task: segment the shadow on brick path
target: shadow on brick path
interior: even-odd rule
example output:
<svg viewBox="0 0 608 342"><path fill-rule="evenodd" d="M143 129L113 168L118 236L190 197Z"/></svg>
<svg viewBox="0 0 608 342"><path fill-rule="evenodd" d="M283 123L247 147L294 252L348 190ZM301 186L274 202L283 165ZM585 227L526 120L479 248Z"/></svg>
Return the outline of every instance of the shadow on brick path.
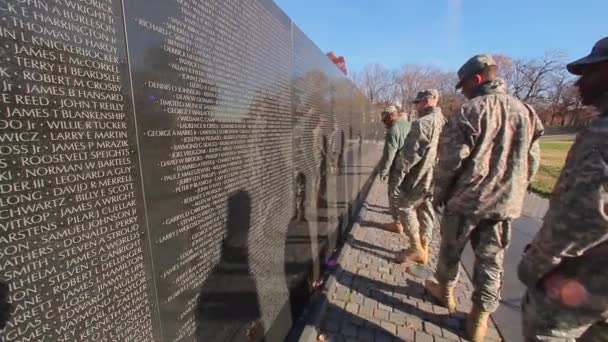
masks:
<svg viewBox="0 0 608 342"><path fill-rule="evenodd" d="M363 220L365 221L361 221L360 224L362 227L371 228L375 228L381 230L386 230L385 226L384 226L386 222L379 222L371 221Z"/></svg>
<svg viewBox="0 0 608 342"><path fill-rule="evenodd" d="M394 251L389 250L379 246L363 241L354 239L350 244L351 248L357 249L366 253L372 255L389 262L393 262L395 258Z"/></svg>
<svg viewBox="0 0 608 342"><path fill-rule="evenodd" d="M376 208L366 208L367 211L375 212L381 214L389 214L389 213L388 209L383 210Z"/></svg>
<svg viewBox="0 0 608 342"><path fill-rule="evenodd" d="M386 186L376 181L371 189L358 221L354 226L344 247L324 291L324 307L313 320L316 330L332 341L426 341L430 342L455 341L465 341L464 324L465 317L471 306L470 297L473 288L467 275L463 270L455 293L458 312L450 315L446 308L439 306L423 287L424 279L418 279L405 272L406 265L401 265L394 262L396 252L407 246L407 238L385 230L382 225L390 220L387 210ZM433 270L436 264L440 236L437 227L431 247L430 265ZM501 337L492 322L486 341L500 341Z"/></svg>

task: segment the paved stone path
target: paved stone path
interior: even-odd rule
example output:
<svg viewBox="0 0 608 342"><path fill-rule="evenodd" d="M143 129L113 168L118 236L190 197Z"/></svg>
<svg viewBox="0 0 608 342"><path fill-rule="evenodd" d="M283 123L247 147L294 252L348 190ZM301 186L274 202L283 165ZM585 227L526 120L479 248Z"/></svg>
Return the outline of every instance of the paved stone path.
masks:
<svg viewBox="0 0 608 342"><path fill-rule="evenodd" d="M526 200L522 214L523 217L528 217L537 219L542 220L547 212L549 205L549 200L535 193L529 192L527 196Z"/></svg>
<svg viewBox="0 0 608 342"><path fill-rule="evenodd" d="M382 224L388 222L386 186L376 180L371 189L358 221L354 226L339 258L325 289L325 302L315 321L316 329L330 341L413 341L420 342L465 341L464 325L465 315L471 307L470 297L472 286L467 273L462 270L459 284L456 291L456 298L458 305L458 313L450 315L445 308L438 306L423 286L424 280L415 278L404 271L407 264L401 265L394 262L395 253L407 245L407 238L384 230ZM440 239L437 228L431 248L431 266L435 268ZM492 322L487 341L500 341L501 337Z"/></svg>

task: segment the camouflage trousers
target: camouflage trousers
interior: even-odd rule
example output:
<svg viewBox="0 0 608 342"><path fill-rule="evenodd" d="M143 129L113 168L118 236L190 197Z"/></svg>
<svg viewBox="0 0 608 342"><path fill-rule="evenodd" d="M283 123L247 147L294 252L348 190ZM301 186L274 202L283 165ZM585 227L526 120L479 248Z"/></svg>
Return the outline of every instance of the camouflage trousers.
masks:
<svg viewBox="0 0 608 342"><path fill-rule="evenodd" d="M389 212L395 223L399 221L399 203L400 191L398 181L398 176L393 172L389 173L388 186L388 190L387 192L388 194Z"/></svg>
<svg viewBox="0 0 608 342"><path fill-rule="evenodd" d="M400 207L399 214L401 222L410 240L414 237L430 242L432 239L433 231L435 224L435 212L432 203L432 196L415 201L407 201L407 203L400 202Z"/></svg>
<svg viewBox="0 0 608 342"><path fill-rule="evenodd" d="M479 219L446 212L442 218L441 227L441 244L435 277L440 283L444 283L450 286L454 286L458 283L460 258L466 244L470 240L475 255L474 272L472 281L474 288L472 295L472 302L487 312L494 312L498 306L500 298L500 291L502 287L504 254L509 242L511 233L511 220L497 221Z"/></svg>
<svg viewBox="0 0 608 342"><path fill-rule="evenodd" d="M525 341L608 341L608 291L605 286L608 282L608 275L605 269L608 257L602 256L583 255L577 258L571 258L561 263L551 274L557 274L565 278L578 280L585 290L582 303L575 306L567 306L558 299L553 299L548 297L541 285L529 288L522 302L524 335Z"/></svg>

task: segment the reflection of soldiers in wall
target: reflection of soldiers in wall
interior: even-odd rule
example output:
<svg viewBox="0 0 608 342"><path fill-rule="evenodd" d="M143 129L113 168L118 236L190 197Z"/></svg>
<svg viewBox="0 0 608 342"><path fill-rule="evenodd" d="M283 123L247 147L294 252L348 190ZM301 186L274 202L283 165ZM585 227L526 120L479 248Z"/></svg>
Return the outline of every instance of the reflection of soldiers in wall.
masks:
<svg viewBox="0 0 608 342"><path fill-rule="evenodd" d="M298 173L295 180L295 187L294 191L295 197L294 195L295 202L294 209L295 207L294 221L299 221L301 222L306 221L306 176L302 173Z"/></svg>
<svg viewBox="0 0 608 342"><path fill-rule="evenodd" d="M306 171L301 169L297 165L305 164L300 167L306 168L307 157L310 157L310 152L304 150L305 141L304 140L305 129L303 120L295 119L293 127L293 148L294 160L296 167L295 173L296 173L294 184L294 204L295 212L292 220L299 221L304 220L306 215L305 208L307 204L306 199L307 178L305 173ZM311 181L313 181L313 188L315 187L314 182L314 175L311 175Z"/></svg>
<svg viewBox="0 0 608 342"><path fill-rule="evenodd" d="M327 186L328 164L328 152L329 146L328 137L325 135L323 135L321 145L321 155L319 167L319 176L320 174L319 187L317 193L317 208L327 208Z"/></svg>
<svg viewBox="0 0 608 342"><path fill-rule="evenodd" d="M296 321L300 316L313 291L313 284L318 278L320 266L313 256L313 244L317 245L316 234L311 234L311 226L306 219L292 221L287 228L285 243L284 248L285 262L284 266L286 285L289 292L289 300L292 323Z"/></svg>
<svg viewBox="0 0 608 342"><path fill-rule="evenodd" d="M345 163L346 138L344 130L340 130L339 139L340 148L339 150L336 167L337 167L338 174L342 174L344 173ZM352 134L352 129L351 132Z"/></svg>
<svg viewBox="0 0 608 342"><path fill-rule="evenodd" d="M319 166L321 162L322 150L320 117L313 108L305 108L297 96L294 101L293 134L294 186L294 214L287 228L284 249L284 265L285 281L289 294L289 302L292 325L296 323L313 291L312 285L319 276L320 270L317 258L312 256L318 254L318 226L315 221L317 196L319 189Z"/></svg>
<svg viewBox="0 0 608 342"><path fill-rule="evenodd" d="M328 156L329 166L329 174L331 175L340 174L344 165L345 147L345 134L343 129L339 128L335 122L332 131L329 138Z"/></svg>
<svg viewBox="0 0 608 342"><path fill-rule="evenodd" d="M326 148L324 150L324 139L321 127L321 120L317 117L312 117L315 123L315 126L312 131L312 150L314 173L311 181L312 187L312 193L310 197L312 206L319 207L319 199L325 197L322 194L321 186L325 165Z"/></svg>
<svg viewBox="0 0 608 342"><path fill-rule="evenodd" d="M222 244L221 258L201 289L196 311L196 337L198 342L219 341L264 341L264 328L260 320L261 314L257 293L257 287L249 266L248 244L252 205L250 195L244 191L238 191L229 196L226 229L226 234Z"/></svg>

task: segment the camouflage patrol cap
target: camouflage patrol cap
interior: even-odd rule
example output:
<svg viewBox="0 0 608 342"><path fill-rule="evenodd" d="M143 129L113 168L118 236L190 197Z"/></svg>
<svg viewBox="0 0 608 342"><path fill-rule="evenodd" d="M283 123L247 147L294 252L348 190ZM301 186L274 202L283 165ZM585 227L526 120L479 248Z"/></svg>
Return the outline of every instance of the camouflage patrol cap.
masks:
<svg viewBox="0 0 608 342"><path fill-rule="evenodd" d="M571 63L567 64L567 70L571 73L577 75L581 75L585 67L595 64L604 62L608 62L608 37L605 37L596 42L590 54Z"/></svg>
<svg viewBox="0 0 608 342"><path fill-rule="evenodd" d="M435 89L427 89L422 91L418 92L416 98L411 102L416 103L428 98L433 98L438 99L439 97L439 91Z"/></svg>
<svg viewBox="0 0 608 342"><path fill-rule="evenodd" d="M386 113L391 114L398 112L398 108L397 110L396 106L392 105L388 107L385 110Z"/></svg>
<svg viewBox="0 0 608 342"><path fill-rule="evenodd" d="M490 66L495 66L497 65L492 56L488 54L480 54L472 57L466 62L464 64L458 71L459 82L456 86L456 89L460 89L464 80L474 75L478 72Z"/></svg>
<svg viewBox="0 0 608 342"><path fill-rule="evenodd" d="M389 115L394 113L398 113L398 108L397 110L396 106L388 106L381 114L381 119L382 121L386 120Z"/></svg>

